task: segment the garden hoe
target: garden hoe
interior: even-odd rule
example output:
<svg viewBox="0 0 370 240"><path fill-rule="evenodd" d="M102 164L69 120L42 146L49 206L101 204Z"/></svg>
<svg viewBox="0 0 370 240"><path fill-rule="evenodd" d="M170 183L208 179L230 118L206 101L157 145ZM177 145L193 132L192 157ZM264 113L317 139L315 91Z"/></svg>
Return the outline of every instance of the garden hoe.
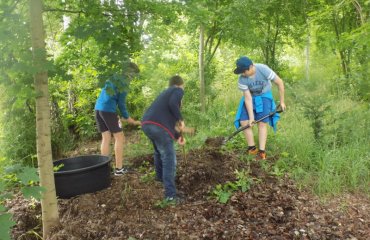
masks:
<svg viewBox="0 0 370 240"><path fill-rule="evenodd" d="M239 127L236 131L229 136L223 139L222 144L223 145L225 144L234 137L240 132L250 127L252 125L248 124L245 126ZM262 121L267 118L272 116L276 113L280 113L283 112L283 111L280 105L278 105L275 110L271 112L265 116L255 121L254 123L257 123Z"/></svg>

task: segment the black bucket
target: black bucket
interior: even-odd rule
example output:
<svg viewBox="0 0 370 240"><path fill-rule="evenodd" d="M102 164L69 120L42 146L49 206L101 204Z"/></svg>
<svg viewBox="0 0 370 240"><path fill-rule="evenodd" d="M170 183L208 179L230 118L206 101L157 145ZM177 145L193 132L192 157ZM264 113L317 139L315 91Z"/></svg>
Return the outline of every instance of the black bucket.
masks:
<svg viewBox="0 0 370 240"><path fill-rule="evenodd" d="M82 194L95 192L109 187L111 182L111 176L110 157L99 155L87 155L85 156L81 156L70 158L61 159L53 162L54 167L57 166L61 166L56 173L54 172L56 191L57 196L61 198L68 198Z"/></svg>

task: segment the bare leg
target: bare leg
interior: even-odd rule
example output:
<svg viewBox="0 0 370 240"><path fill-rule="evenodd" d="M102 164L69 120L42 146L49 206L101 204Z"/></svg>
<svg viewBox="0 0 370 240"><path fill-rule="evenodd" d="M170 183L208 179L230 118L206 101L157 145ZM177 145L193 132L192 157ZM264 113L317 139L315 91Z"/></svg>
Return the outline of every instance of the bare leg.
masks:
<svg viewBox="0 0 370 240"><path fill-rule="evenodd" d="M265 150L267 139L268 124L263 122L259 122L258 124L259 134L259 149L261 150Z"/></svg>
<svg viewBox="0 0 370 240"><path fill-rule="evenodd" d="M248 146L255 146L254 136L252 128L248 128L243 131L248 144ZM241 125L241 126L245 126L250 123L249 122L249 121L240 121Z"/></svg>
<svg viewBox="0 0 370 240"><path fill-rule="evenodd" d="M122 168L123 166L123 152L124 140L125 140L123 132L116 132L118 133L114 133L113 135L115 139L114 151L115 151L116 168Z"/></svg>
<svg viewBox="0 0 370 240"><path fill-rule="evenodd" d="M112 132L106 131L102 133L101 151L101 155L105 156L109 156L110 152L111 133Z"/></svg>

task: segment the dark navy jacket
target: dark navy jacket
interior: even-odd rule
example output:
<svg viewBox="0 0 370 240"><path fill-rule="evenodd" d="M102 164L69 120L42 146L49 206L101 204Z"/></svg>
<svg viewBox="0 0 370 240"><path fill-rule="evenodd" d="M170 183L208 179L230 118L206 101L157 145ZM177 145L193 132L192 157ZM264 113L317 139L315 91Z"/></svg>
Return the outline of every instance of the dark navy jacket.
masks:
<svg viewBox="0 0 370 240"><path fill-rule="evenodd" d="M158 96L147 110L144 115L142 121L142 125L149 124L153 124L161 127L168 132L173 139L177 139L179 137L179 133L175 129L176 123L181 120L182 120L182 116L180 111L181 103L182 98L184 94L184 90L182 88L174 87L170 87L164 91Z"/></svg>

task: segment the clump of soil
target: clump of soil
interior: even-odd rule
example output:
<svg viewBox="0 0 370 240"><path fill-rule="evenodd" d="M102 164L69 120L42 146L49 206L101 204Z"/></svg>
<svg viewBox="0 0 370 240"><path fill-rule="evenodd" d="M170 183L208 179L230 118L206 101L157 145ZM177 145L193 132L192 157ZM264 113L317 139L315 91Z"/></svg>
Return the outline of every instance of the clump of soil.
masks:
<svg viewBox="0 0 370 240"><path fill-rule="evenodd" d="M159 209L155 204L163 199L163 186L154 180L144 181L146 175L137 169L144 162L152 162L152 157L148 155L136 158L131 161L135 171L119 177L113 177L111 186L99 192L58 200L60 219L60 224L53 230L51 240L83 239L90 240L97 239L101 240L136 239L326 239L368 239L370 231L370 203L368 198L359 196L338 199L324 204L314 196L299 190L287 176L277 177L273 176L261 162L252 161L241 161L241 156L236 153L226 153L214 148L205 147L184 153L178 152L177 187L186 197L186 203ZM29 232L31 228L40 235L40 204L18 197L7 203L17 223L12 232L13 239L37 239L36 235ZM226 204L219 203L211 193L216 185L235 180L235 169L246 169L254 181L247 192L236 191ZM271 160L268 164L274 164Z"/></svg>
<svg viewBox="0 0 370 240"><path fill-rule="evenodd" d="M207 138L205 141L205 146L209 148L219 148L224 144L225 138L223 137L214 137L212 138Z"/></svg>

